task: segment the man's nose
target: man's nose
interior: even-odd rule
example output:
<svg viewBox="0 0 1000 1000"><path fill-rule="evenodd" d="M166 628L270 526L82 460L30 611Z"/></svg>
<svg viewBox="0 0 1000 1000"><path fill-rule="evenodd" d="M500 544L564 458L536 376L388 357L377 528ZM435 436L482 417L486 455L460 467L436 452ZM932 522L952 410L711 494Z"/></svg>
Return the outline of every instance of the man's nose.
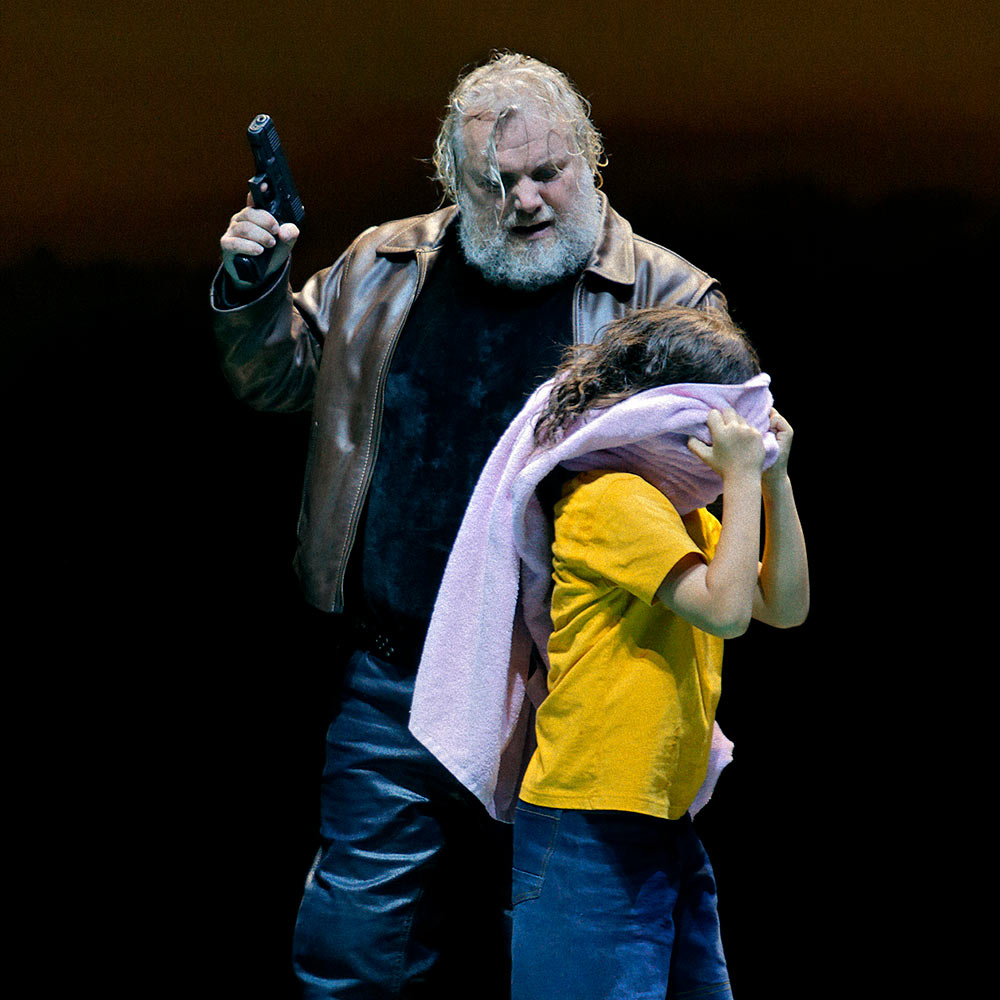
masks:
<svg viewBox="0 0 1000 1000"><path fill-rule="evenodd" d="M513 206L516 211L528 214L533 214L541 208L543 203L538 186L531 178L522 177L512 189Z"/></svg>

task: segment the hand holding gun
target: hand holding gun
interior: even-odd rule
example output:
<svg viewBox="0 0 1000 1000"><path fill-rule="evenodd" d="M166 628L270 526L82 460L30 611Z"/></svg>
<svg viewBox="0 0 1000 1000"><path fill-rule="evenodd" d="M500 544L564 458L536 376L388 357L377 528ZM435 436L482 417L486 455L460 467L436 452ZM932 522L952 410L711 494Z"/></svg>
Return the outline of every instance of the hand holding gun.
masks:
<svg viewBox="0 0 1000 1000"><path fill-rule="evenodd" d="M304 210L292 180L286 159L270 116L260 113L250 124L247 134L255 164L255 174L249 181L250 190L246 208L232 217L229 228L220 240L223 256L223 264L230 278L241 288L248 288L258 284L282 267L299 235L298 225L304 216Z"/></svg>

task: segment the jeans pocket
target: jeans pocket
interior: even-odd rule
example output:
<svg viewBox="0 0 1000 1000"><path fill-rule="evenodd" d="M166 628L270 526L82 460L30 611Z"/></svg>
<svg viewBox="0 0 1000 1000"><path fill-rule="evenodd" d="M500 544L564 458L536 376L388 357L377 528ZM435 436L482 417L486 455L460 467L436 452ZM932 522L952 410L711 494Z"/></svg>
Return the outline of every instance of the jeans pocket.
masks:
<svg viewBox="0 0 1000 1000"><path fill-rule="evenodd" d="M515 906L520 902L538 897L541 893L546 870L554 849L562 810L519 804L516 809L514 824L514 840L512 878L512 902Z"/></svg>

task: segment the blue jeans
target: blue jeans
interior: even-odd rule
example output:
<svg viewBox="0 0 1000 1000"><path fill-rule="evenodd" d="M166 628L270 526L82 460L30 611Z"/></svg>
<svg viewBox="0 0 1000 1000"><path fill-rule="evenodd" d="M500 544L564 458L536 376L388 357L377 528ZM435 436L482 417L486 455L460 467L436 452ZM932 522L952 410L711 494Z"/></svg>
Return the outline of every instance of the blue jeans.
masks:
<svg viewBox="0 0 1000 1000"><path fill-rule="evenodd" d="M549 809L521 802L514 823L512 1000L548 1000L565 997L581 1000L641 1000L732 998L719 932L714 873L689 816L673 821L625 812Z"/></svg>
<svg viewBox="0 0 1000 1000"><path fill-rule="evenodd" d="M462 995L505 1000L509 992L509 910L510 828L491 820L483 808L407 730L414 675L367 652L355 652L346 665L340 710L329 726L321 805L321 855L308 880L299 911L293 946L295 969L306 998L341 999L438 996L455 989Z"/></svg>

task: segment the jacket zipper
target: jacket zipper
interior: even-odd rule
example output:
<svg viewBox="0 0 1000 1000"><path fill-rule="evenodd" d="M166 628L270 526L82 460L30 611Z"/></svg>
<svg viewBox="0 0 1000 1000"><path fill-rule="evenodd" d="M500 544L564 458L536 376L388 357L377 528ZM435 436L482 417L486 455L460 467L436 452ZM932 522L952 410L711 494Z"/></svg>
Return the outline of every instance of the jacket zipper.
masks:
<svg viewBox="0 0 1000 1000"><path fill-rule="evenodd" d="M572 341L574 345L579 344L580 340L579 330L580 326L579 318L581 305L583 280L585 271L583 271L578 278L574 288L572 319Z"/></svg>

